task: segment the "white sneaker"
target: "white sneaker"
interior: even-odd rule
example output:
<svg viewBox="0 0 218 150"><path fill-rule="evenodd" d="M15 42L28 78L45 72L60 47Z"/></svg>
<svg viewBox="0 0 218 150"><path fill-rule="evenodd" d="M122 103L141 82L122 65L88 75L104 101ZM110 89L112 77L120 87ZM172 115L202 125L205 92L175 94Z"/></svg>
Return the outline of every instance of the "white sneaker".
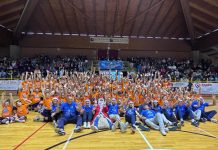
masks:
<svg viewBox="0 0 218 150"><path fill-rule="evenodd" d="M113 122L112 129L113 132L116 131L117 128L119 123L117 120L114 124Z"/></svg>
<svg viewBox="0 0 218 150"><path fill-rule="evenodd" d="M84 122L83 124L83 128L86 129L87 127L87 122Z"/></svg>
<svg viewBox="0 0 218 150"><path fill-rule="evenodd" d="M211 121L211 122L216 123L218 122L217 119L212 118Z"/></svg>
<svg viewBox="0 0 218 150"><path fill-rule="evenodd" d="M126 125L122 122L120 122L120 129L121 133L124 133L126 130Z"/></svg>
<svg viewBox="0 0 218 150"><path fill-rule="evenodd" d="M87 128L90 129L90 122L87 122Z"/></svg>
<svg viewBox="0 0 218 150"><path fill-rule="evenodd" d="M91 130L95 131L93 132L98 132L98 128L96 126L92 125L91 128Z"/></svg>
<svg viewBox="0 0 218 150"><path fill-rule="evenodd" d="M168 133L169 131L169 129L167 128L165 128L165 132Z"/></svg>
<svg viewBox="0 0 218 150"><path fill-rule="evenodd" d="M165 130L162 130L160 131L163 136L167 136L165 135L167 134Z"/></svg>

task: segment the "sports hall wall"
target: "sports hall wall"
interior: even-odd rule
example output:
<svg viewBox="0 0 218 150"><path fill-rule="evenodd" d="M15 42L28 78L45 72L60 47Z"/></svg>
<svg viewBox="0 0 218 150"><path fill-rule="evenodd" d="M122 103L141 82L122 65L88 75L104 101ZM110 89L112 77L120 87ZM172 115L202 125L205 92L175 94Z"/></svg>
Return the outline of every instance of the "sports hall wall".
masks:
<svg viewBox="0 0 218 150"><path fill-rule="evenodd" d="M44 54L51 55L66 55L64 56L85 55L91 59L96 57L97 53L97 49L107 49L109 44L102 44L90 43L89 37L64 36L55 35L57 36L49 35L28 35L23 38L20 42L21 50L21 56L26 56L30 57L36 55ZM119 50L119 58L125 58L133 56L152 57L172 57L180 59L191 57L191 48L188 42L183 40L159 39L130 39L129 44L111 44L109 49Z"/></svg>

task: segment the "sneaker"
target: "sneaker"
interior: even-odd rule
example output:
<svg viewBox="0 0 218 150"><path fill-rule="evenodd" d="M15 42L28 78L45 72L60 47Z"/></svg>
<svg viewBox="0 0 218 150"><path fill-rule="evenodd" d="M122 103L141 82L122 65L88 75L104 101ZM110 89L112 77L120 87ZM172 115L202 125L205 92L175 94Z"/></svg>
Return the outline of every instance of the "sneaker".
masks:
<svg viewBox="0 0 218 150"><path fill-rule="evenodd" d="M150 128L146 127L148 126L139 125L138 126L141 130L142 131L150 131Z"/></svg>
<svg viewBox="0 0 218 150"><path fill-rule="evenodd" d="M59 135L61 135L61 136L66 134L64 130L64 129L59 128L55 128L55 132Z"/></svg>
<svg viewBox="0 0 218 150"><path fill-rule="evenodd" d="M78 133L79 132L83 129L79 126L77 126L74 130L74 132Z"/></svg>
<svg viewBox="0 0 218 150"><path fill-rule="evenodd" d="M135 134L136 128L136 126L134 125L132 125L132 130L131 134Z"/></svg>
<svg viewBox="0 0 218 150"><path fill-rule="evenodd" d="M97 127L93 125L92 127L91 125L91 130L95 132L98 132L98 128Z"/></svg>
<svg viewBox="0 0 218 150"><path fill-rule="evenodd" d="M172 126L174 127L168 128L170 132L171 131L177 131L178 127L176 126ZM180 127L180 129L181 129L181 128Z"/></svg>
<svg viewBox="0 0 218 150"><path fill-rule="evenodd" d="M169 130L170 129L166 128L164 129L167 134L169 131Z"/></svg>
<svg viewBox="0 0 218 150"><path fill-rule="evenodd" d="M181 121L181 126L184 126L184 121Z"/></svg>
<svg viewBox="0 0 218 150"><path fill-rule="evenodd" d="M208 120L205 118L201 118L200 121L204 123Z"/></svg>
<svg viewBox="0 0 218 150"><path fill-rule="evenodd" d="M211 121L211 122L216 123L218 122L217 119L212 118Z"/></svg>
<svg viewBox="0 0 218 150"><path fill-rule="evenodd" d="M200 126L199 125L197 121L195 121L190 124L196 127Z"/></svg>
<svg viewBox="0 0 218 150"><path fill-rule="evenodd" d="M163 136L166 136L167 134L165 130L162 130L160 131Z"/></svg>
<svg viewBox="0 0 218 150"><path fill-rule="evenodd" d="M39 122L40 121L40 117L38 116L37 116L32 120L35 122Z"/></svg>
<svg viewBox="0 0 218 150"><path fill-rule="evenodd" d="M124 133L126 131L126 127L124 123L120 122L120 129L121 133Z"/></svg>
<svg viewBox="0 0 218 150"><path fill-rule="evenodd" d="M113 122L112 129L113 132L116 131L117 128L119 123L117 120L114 124Z"/></svg>
<svg viewBox="0 0 218 150"><path fill-rule="evenodd" d="M87 128L90 129L90 122L87 123Z"/></svg>
<svg viewBox="0 0 218 150"><path fill-rule="evenodd" d="M9 124L11 122L7 121L6 120L5 124Z"/></svg>
<svg viewBox="0 0 218 150"><path fill-rule="evenodd" d="M129 125L129 123L127 121L125 124L126 129Z"/></svg>
<svg viewBox="0 0 218 150"><path fill-rule="evenodd" d="M83 124L83 128L86 129L87 127L87 123L85 121Z"/></svg>
<svg viewBox="0 0 218 150"><path fill-rule="evenodd" d="M177 129L181 130L181 123L177 123L176 125Z"/></svg>

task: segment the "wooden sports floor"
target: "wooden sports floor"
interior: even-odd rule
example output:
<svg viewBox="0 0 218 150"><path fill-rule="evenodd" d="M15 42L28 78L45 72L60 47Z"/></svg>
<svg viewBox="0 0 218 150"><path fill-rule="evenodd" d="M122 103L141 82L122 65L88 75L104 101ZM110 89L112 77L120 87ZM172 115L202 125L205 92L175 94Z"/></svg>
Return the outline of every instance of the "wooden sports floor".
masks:
<svg viewBox="0 0 218 150"><path fill-rule="evenodd" d="M88 129L83 130L81 133L74 133L71 140L69 142L66 149L73 150L71 149L84 150L131 150L154 149L179 149L184 150L188 149L195 150L203 149L212 150L218 150L218 124L208 122L200 124L199 128L191 126L190 122L186 122L184 126L181 131L172 131L168 133L165 137L161 135L158 131L151 130L150 132L142 131L138 131L134 134L130 134L130 129L128 129L126 133L120 133L119 130L114 132L108 131L104 131L96 133L92 133L92 131ZM68 124L65 129L67 133L65 136L58 136L54 131L53 126L49 123L33 122L33 117L38 113L31 112L26 123L14 123L7 125L0 125L0 150L13 150L17 149L22 150L37 150L50 149L59 150L63 149L65 143L64 141L68 139L74 126L73 124ZM218 111L218 106L212 106L207 110L214 109ZM216 115L217 120L218 119L218 115Z"/></svg>

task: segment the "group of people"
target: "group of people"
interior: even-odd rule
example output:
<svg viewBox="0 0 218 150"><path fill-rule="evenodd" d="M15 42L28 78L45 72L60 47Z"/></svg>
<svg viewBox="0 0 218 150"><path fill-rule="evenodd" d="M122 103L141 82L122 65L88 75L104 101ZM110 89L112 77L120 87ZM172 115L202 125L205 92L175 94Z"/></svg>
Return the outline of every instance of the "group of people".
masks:
<svg viewBox="0 0 218 150"><path fill-rule="evenodd" d="M178 81L190 80L194 81L198 80L205 81L209 80L210 81L218 81L218 68L212 64L211 60L201 60L198 64L194 64L192 60L188 59L180 61L172 58L157 58L141 57L135 58L137 57L132 57L122 61L126 61L125 64L129 64L129 67L125 66L129 69L129 71L133 70L140 73L147 73L153 74L154 72L159 70L161 75L165 77L171 76L172 79ZM47 76L47 71L55 73L59 75L63 74L64 70L71 71L79 71L84 72L90 70L93 64L86 56L65 57L55 56L57 57L41 56L38 56L31 58L13 59L8 57L4 57L0 59L0 78L11 78L11 77L15 78L20 77L22 73L28 72L32 72L36 69L39 69L42 73L43 77Z"/></svg>
<svg viewBox="0 0 218 150"><path fill-rule="evenodd" d="M68 123L76 123L74 131L79 133L82 129L90 128L95 132L106 129L114 131L119 128L123 134L130 125L132 134L138 129L149 131L150 129L159 130L164 137L170 129L179 129L184 126L184 120L191 120L191 125L198 127L199 123L208 121L217 123L217 120L213 118L217 112L214 110L206 112L205 107L212 105L216 105L216 98L214 94L212 97L213 103L210 104L203 99L200 94L188 90L188 88L175 88L171 86L169 79L163 77L160 72L156 71L152 77L146 76L143 74L130 78L123 77L121 80L112 80L108 75L98 75L92 72L73 72L65 70L61 76L57 74L47 71L47 75L43 77L42 72L38 69L33 72L27 72L22 74L22 81L18 93L18 99L15 101L11 93L8 100L3 92L2 97L2 116L0 119L1 124L7 124L13 122L25 122L27 118L29 111L35 111L40 114L34 117L34 121L41 121L52 122L56 132L60 135L65 135L64 125Z"/></svg>

